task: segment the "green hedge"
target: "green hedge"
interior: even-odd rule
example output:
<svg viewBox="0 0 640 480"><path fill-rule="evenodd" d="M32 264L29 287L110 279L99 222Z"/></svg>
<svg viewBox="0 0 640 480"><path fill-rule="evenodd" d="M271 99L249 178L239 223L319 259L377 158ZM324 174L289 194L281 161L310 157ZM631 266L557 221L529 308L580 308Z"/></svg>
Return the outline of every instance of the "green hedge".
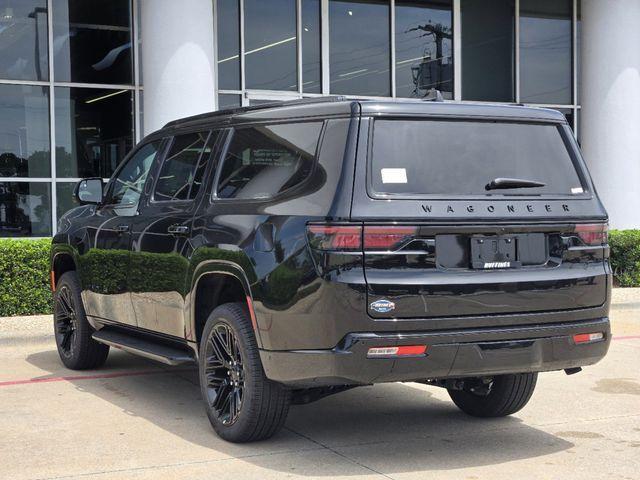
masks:
<svg viewBox="0 0 640 480"><path fill-rule="evenodd" d="M615 277L616 284L623 287L640 287L640 230L614 230L609 232L609 242L611 249L611 264Z"/></svg>
<svg viewBox="0 0 640 480"><path fill-rule="evenodd" d="M49 281L49 256L51 239L31 240L0 239L0 316L25 315L51 313L51 295Z"/></svg>
<svg viewBox="0 0 640 480"><path fill-rule="evenodd" d="M49 261L50 239L28 240L0 239L0 316L42 314L51 312L51 296L49 284ZM613 230L608 237L611 248L611 263L615 276L616 284L623 287L640 287L640 230L629 230L619 231ZM134 272L138 271L141 275L132 275L140 284L137 288L143 290L152 287L160 291L173 290L179 291L185 286L174 284L167 279L176 279L175 272L182 271L187 274L188 266L183 258L172 254L170 259L163 255L147 254L133 259ZM126 259L127 252L117 252L108 255L98 252L85 258L86 264L83 270L90 278L95 269L100 269L102 278L105 267L113 270L113 285L107 286L118 291L118 284L124 281L122 263L114 260L118 253ZM299 284L300 280L298 272L287 268L284 264L271 275L278 280L271 292L266 292L265 299L278 304L285 303L296 290L294 286ZM246 257L238 253L212 249L199 249L194 260L202 260L198 255L203 255L209 258L224 255L235 257L231 259L241 264L246 263ZM151 276L146 274L158 261L175 274L157 275Z"/></svg>

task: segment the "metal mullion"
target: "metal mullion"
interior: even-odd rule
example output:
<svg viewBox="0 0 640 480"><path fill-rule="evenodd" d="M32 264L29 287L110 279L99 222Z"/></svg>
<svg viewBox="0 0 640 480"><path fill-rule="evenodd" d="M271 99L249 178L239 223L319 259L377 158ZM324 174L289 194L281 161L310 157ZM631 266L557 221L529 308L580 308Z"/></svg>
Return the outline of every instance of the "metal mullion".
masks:
<svg viewBox="0 0 640 480"><path fill-rule="evenodd" d="M245 91L246 87L245 70L245 39L244 28L245 24L244 13L244 0L238 0L240 7L239 9L240 21L240 79L241 82L240 87L242 92L241 103L242 106L248 105L248 99L244 98L246 97Z"/></svg>
<svg viewBox="0 0 640 480"><path fill-rule="evenodd" d="M55 102L54 69L54 50L53 46L54 42L53 27L53 0L47 0L47 27L48 49L49 97L49 119L50 127L49 131L50 139L50 179L49 179L51 191L50 195L51 215L51 231L53 237L57 232L57 194L56 181L57 177L56 166L56 147Z"/></svg>
<svg viewBox="0 0 640 480"><path fill-rule="evenodd" d="M390 60L391 82L391 95L394 99L396 96L396 53L395 24L395 0L390 0L390 39L391 51Z"/></svg>
<svg viewBox="0 0 640 480"><path fill-rule="evenodd" d="M214 77L214 109L217 110L219 109L219 102L218 97L219 93L218 76L218 0L212 0L213 25L213 29L214 33L213 38L213 60L216 71Z"/></svg>
<svg viewBox="0 0 640 480"><path fill-rule="evenodd" d="M11 183L13 182L18 183L52 183L52 178L46 177L0 177L0 182L4 182Z"/></svg>
<svg viewBox="0 0 640 480"><path fill-rule="evenodd" d="M462 68L461 45L461 5L460 0L453 0L453 46L454 74L454 101L462 101Z"/></svg>
<svg viewBox="0 0 640 480"><path fill-rule="evenodd" d="M45 87L50 85L50 81L42 81L22 80L18 80L0 79L0 84L18 85L39 86L45 86Z"/></svg>
<svg viewBox="0 0 640 480"><path fill-rule="evenodd" d="M515 102L520 104L520 0L515 0L515 53L514 57L515 65Z"/></svg>
<svg viewBox="0 0 640 480"><path fill-rule="evenodd" d="M134 83L135 88L134 93L134 135L135 143L139 142L141 138L141 125L140 112L141 108L140 103L140 92L139 88L140 82L140 51L139 44L140 40L139 35L139 23L138 0L132 0L130 5L132 9L132 33L133 51Z"/></svg>
<svg viewBox="0 0 640 480"><path fill-rule="evenodd" d="M573 0L572 5L572 75L572 101L574 105L578 105L578 86L577 77L578 73L577 66L577 56L579 53L577 50L577 0Z"/></svg>
<svg viewBox="0 0 640 480"><path fill-rule="evenodd" d="M297 46L296 60L297 68L297 72L298 92L301 96L303 92L303 81L302 58L302 0L296 0L296 30L297 38L296 42Z"/></svg>
<svg viewBox="0 0 640 480"><path fill-rule="evenodd" d="M120 90L129 90L133 91L137 88L133 85L104 84L87 83L65 82L53 82L54 87L80 88L92 88L97 89Z"/></svg>
<svg viewBox="0 0 640 480"><path fill-rule="evenodd" d="M321 64L322 80L321 91L323 95L330 95L330 69L329 62L330 64L329 50L330 46L329 37L329 0L321 0Z"/></svg>
<svg viewBox="0 0 640 480"><path fill-rule="evenodd" d="M70 178L62 177L63 178L58 177L57 179L56 177L56 183L76 183L83 179L79 177L68 177Z"/></svg>

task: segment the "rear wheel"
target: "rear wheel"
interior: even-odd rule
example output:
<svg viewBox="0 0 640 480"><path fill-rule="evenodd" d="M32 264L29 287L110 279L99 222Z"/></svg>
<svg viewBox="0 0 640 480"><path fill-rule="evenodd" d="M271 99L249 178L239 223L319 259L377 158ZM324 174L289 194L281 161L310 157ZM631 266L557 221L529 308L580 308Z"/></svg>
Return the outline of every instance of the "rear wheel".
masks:
<svg viewBox="0 0 640 480"><path fill-rule="evenodd" d="M485 384L481 382L471 382L461 390L448 389L449 394L453 401L463 412L476 417L500 417L510 415L518 411L524 407L532 396L537 380L537 373L524 373L503 375L494 377L491 382Z"/></svg>
<svg viewBox="0 0 640 480"><path fill-rule="evenodd" d="M283 425L287 415L290 403L290 391L283 386L267 379L263 370L253 329L246 307L239 303L229 303L216 308L209 316L202 335L199 353L199 373L202 395L205 402L207 415L213 427L220 437L228 441L240 443L260 440L268 438L275 434Z"/></svg>
<svg viewBox="0 0 640 480"><path fill-rule="evenodd" d="M92 337L94 330L88 323L80 294L80 284L76 273L72 271L63 274L58 281L56 290L54 294L54 329L56 343L59 355L64 365L70 369L77 370L98 368L103 365L107 358L109 350L108 346L96 342Z"/></svg>

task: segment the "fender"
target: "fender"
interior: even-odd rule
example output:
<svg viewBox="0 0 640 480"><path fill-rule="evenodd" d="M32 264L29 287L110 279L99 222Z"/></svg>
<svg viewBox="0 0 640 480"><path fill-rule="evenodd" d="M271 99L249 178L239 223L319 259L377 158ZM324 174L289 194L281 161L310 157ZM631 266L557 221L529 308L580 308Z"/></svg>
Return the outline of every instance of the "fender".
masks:
<svg viewBox="0 0 640 480"><path fill-rule="evenodd" d="M54 269L56 258L62 255L69 256L74 264L75 270L78 274L80 276L79 268L80 264L78 256L78 252L71 245L60 243L52 243L50 257L50 273L52 291L55 291Z"/></svg>
<svg viewBox="0 0 640 480"><path fill-rule="evenodd" d="M257 325L250 282L243 268L238 264L229 260L214 259L201 262L194 268L189 290L185 299L185 318L187 319L185 327L185 339L192 344L196 344L195 305L195 297L199 281L206 275L217 274L227 275L234 278L240 282L243 287L254 330L259 349L262 345L259 329Z"/></svg>

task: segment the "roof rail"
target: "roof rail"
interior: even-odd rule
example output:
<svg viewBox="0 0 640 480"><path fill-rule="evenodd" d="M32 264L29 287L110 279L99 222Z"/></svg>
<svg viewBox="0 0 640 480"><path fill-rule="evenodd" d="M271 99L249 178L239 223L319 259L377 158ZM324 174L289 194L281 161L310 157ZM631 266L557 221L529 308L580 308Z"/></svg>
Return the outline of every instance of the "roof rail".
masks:
<svg viewBox="0 0 640 480"><path fill-rule="evenodd" d="M323 96L321 97L309 97L284 101L275 101L257 105L250 106L229 108L197 115L175 120L167 123L163 128L167 128L189 122L208 119L226 115L231 115L261 110L275 107L286 106L304 105L311 104L336 102L348 100L348 97L342 96Z"/></svg>

